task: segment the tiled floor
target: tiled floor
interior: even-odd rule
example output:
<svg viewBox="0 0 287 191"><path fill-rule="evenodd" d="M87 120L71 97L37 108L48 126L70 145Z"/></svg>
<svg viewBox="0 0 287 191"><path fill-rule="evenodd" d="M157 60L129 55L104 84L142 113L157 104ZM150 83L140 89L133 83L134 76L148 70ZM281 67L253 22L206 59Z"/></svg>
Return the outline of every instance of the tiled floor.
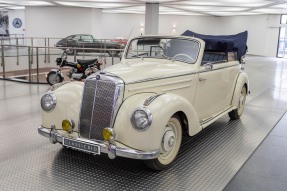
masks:
<svg viewBox="0 0 287 191"><path fill-rule="evenodd" d="M237 174L227 186L224 191L268 191L266 190L275 191L280 191L278 190L287 191L287 113L286 113L263 142L254 153Z"/></svg>
<svg viewBox="0 0 287 191"><path fill-rule="evenodd" d="M219 120L194 138L186 137L177 161L171 168L163 172L155 173L148 171L140 162L133 160L118 158L109 161L106 156L93 156L83 153L62 149L60 144L53 145L46 139L38 134L36 128L41 122L40 97L50 86L44 85L30 85L0 80L0 140L0 190L67 190L71 189L82 190L102 189L133 190L220 190L231 180L224 190L242 190L246 191L259 190L287 190L287 124L287 113L281 120L261 145L254 153L232 180L234 175L274 125L287 109L287 60L257 57L247 57L245 69L250 79L251 94L248 98L245 112L240 121L232 121L226 116ZM210 189L201 189L209 186Z"/></svg>

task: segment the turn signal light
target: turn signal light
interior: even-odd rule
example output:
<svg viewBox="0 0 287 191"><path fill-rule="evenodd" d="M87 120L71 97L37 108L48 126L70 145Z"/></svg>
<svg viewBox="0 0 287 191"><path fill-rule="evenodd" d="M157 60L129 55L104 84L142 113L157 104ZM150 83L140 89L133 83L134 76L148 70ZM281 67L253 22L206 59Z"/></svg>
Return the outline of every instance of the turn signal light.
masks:
<svg viewBox="0 0 287 191"><path fill-rule="evenodd" d="M63 130L68 131L66 132L71 132L74 126L74 124L72 120L68 119L64 119L62 122L62 126Z"/></svg>
<svg viewBox="0 0 287 191"><path fill-rule="evenodd" d="M111 139L115 137L115 134L113 129L109 128L104 128L103 133L103 137L106 141L110 141Z"/></svg>

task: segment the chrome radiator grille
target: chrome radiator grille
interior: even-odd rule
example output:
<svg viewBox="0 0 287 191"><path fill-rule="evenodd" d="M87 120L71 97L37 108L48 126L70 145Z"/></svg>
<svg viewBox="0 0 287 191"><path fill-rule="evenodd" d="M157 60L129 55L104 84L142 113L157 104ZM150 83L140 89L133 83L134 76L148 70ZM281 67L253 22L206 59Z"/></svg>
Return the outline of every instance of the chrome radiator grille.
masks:
<svg viewBox="0 0 287 191"><path fill-rule="evenodd" d="M102 132L105 127L110 127L112 122L115 103L116 103L118 94L117 92L117 88L116 84L112 81L105 81L90 79L86 80L83 95L82 106L81 110L79 127L81 137L92 139L103 140Z"/></svg>

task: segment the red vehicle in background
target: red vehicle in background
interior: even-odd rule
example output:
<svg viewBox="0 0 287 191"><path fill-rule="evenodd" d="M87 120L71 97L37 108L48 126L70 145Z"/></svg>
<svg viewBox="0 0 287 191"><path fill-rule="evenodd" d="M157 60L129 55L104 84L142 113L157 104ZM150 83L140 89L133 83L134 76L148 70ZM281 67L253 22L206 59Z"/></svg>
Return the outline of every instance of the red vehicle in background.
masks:
<svg viewBox="0 0 287 191"><path fill-rule="evenodd" d="M123 46L125 46L127 43L128 42L128 38L126 37L116 37L111 40L111 41L115 43L117 43Z"/></svg>

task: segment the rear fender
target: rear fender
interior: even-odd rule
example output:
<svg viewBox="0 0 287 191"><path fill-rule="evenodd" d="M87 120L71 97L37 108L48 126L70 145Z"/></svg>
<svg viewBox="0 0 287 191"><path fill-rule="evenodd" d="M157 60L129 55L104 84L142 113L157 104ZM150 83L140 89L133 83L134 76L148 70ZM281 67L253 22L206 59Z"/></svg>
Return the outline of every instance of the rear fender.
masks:
<svg viewBox="0 0 287 191"><path fill-rule="evenodd" d="M242 72L241 72L238 77L237 80L236 85L234 91L232 100L231 105L237 107L238 105L239 100L241 92L243 86L246 85L247 94L248 96L249 90L249 81L247 76L246 73Z"/></svg>

